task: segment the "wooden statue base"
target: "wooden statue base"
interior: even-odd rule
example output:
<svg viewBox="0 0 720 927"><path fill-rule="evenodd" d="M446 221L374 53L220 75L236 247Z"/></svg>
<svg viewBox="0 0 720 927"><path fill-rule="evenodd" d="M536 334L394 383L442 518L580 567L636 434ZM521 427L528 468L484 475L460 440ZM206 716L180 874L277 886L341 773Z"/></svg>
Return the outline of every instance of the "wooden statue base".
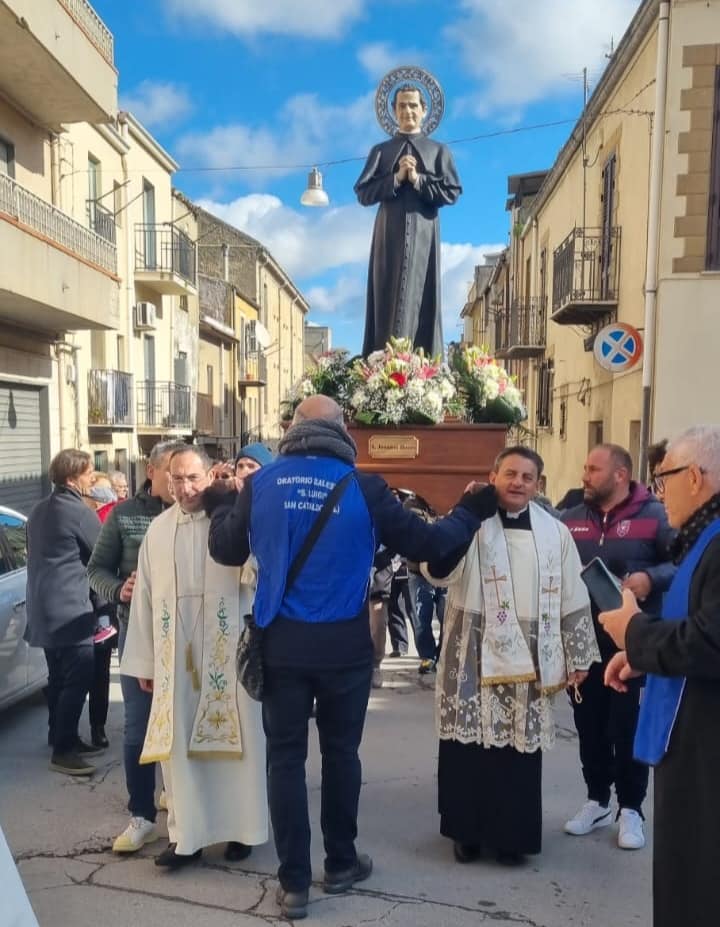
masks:
<svg viewBox="0 0 720 927"><path fill-rule="evenodd" d="M456 503L471 480L486 481L496 457L506 443L507 425L455 423L443 423L430 426L363 426L349 424L348 429L358 448L357 467L362 471L380 474L392 488L410 490L421 496L439 513L444 514Z"/></svg>

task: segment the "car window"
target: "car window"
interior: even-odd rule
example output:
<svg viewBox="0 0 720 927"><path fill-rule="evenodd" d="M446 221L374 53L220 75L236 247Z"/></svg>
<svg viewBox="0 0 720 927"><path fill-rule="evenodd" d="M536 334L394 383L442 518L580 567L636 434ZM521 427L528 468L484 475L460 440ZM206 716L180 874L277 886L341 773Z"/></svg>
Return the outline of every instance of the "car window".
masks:
<svg viewBox="0 0 720 927"><path fill-rule="evenodd" d="M27 557L26 524L24 520L7 513L0 513L0 534L5 539L5 544L0 543L0 574L14 569L18 569L26 565ZM9 549L9 559L4 547Z"/></svg>

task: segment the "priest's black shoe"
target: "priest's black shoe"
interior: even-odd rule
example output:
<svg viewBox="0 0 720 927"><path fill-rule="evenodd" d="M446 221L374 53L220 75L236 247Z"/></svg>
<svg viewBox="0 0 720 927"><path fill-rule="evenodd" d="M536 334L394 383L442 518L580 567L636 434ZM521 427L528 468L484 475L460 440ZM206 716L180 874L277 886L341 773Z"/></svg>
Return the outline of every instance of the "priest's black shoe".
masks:
<svg viewBox="0 0 720 927"><path fill-rule="evenodd" d="M224 852L224 859L232 862L241 861L249 857L252 851L252 847L241 842L235 841L229 841Z"/></svg>
<svg viewBox="0 0 720 927"><path fill-rule="evenodd" d="M109 742L106 735L104 726L101 725L91 726L91 741L93 746L103 749L109 747Z"/></svg>
<svg viewBox="0 0 720 927"><path fill-rule="evenodd" d="M176 843L170 843L166 849L155 858L155 865L161 867L167 868L174 871L200 859L202 853L202 849L197 850L194 854L178 854L176 851Z"/></svg>
<svg viewBox="0 0 720 927"><path fill-rule="evenodd" d="M496 859L499 864L511 867L514 867L522 865L526 862L526 858L524 854L512 851L498 851L496 855Z"/></svg>
<svg viewBox="0 0 720 927"><path fill-rule="evenodd" d="M453 850L456 861L463 863L469 863L477 860L481 858L482 852L481 847L476 845L465 844L455 841L453 844Z"/></svg>

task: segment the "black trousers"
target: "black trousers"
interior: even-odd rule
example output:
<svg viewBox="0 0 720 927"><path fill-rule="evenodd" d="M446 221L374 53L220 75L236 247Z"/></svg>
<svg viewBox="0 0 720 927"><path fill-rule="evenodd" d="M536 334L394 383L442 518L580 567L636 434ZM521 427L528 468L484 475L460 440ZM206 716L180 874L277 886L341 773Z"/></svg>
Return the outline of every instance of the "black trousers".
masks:
<svg viewBox="0 0 720 927"><path fill-rule="evenodd" d="M44 650L48 667L48 684L46 692L49 714L49 741L55 753L62 754L73 750L78 738L78 724L86 698L93 682L94 674L94 655L92 639L76 644L62 647L48 648Z"/></svg>
<svg viewBox="0 0 720 927"><path fill-rule="evenodd" d="M628 693L618 693L603 684L604 664L593 663L588 676L581 688L582 701L579 705L571 698L575 723L579 738L580 760L589 798L607 806L611 795L611 788L614 783L619 807L639 811L647 792L649 768L633 759L633 746L639 711L640 691L639 680L631 680Z"/></svg>
<svg viewBox="0 0 720 927"><path fill-rule="evenodd" d="M370 690L372 662L366 664L336 669L307 669L264 665L263 721L268 748L269 802L276 849L280 864L278 872L280 882L285 891L301 891L309 887L312 879L310 852L310 828L305 769L308 745L308 724L314 700L322 761L321 788L321 822L325 851L325 871L340 872L354 865L357 858L355 846L361 777L361 767L358 751L361 740Z"/></svg>
<svg viewBox="0 0 720 927"><path fill-rule="evenodd" d="M407 629L408 623L414 632L416 624L415 610L408 579L393 579L391 586L390 596L388 604L388 632L393 650L404 654L408 652L408 638Z"/></svg>
<svg viewBox="0 0 720 927"><path fill-rule="evenodd" d="M112 640L101 644L94 645L94 669L93 682L89 692L89 720L91 727L104 727L107 721L109 706L110 671L112 651Z"/></svg>

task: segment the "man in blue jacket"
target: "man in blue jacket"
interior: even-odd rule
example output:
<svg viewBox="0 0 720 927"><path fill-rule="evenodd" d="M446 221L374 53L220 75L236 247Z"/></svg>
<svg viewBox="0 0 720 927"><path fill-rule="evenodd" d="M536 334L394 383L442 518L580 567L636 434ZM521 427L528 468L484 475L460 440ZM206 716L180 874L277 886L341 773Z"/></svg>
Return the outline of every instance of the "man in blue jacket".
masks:
<svg viewBox="0 0 720 927"><path fill-rule="evenodd" d="M305 775L309 720L314 699L322 760L321 823L326 851L324 885L326 893L342 893L372 873L371 857L355 852L361 768L358 754L370 690L373 656L368 617L368 579L378 544L418 561L466 550L482 520L496 512L494 487L464 495L450 516L429 525L402 507L381 477L355 471L356 446L344 426L341 408L332 400L320 395L307 398L297 407L291 428L280 444L278 460L254 474L233 502L223 501L213 510L209 542L211 556L225 565L242 565L252 552L258 563L258 582L254 608L256 624L263 629L264 696L263 719L268 744L270 809L277 852L280 862L278 900L284 917L305 917L311 880L310 833ZM328 494L347 473L353 474L291 589L286 589L286 576ZM215 490L209 490L207 509L213 509Z"/></svg>
<svg viewBox="0 0 720 927"><path fill-rule="evenodd" d="M584 566L597 556L650 613L659 614L662 595L669 587L675 572L669 549L674 536L661 502L641 484L632 480L632 458L623 447L604 443L591 450L584 465L583 478L584 502L562 512L561 517L573 536ZM568 834L580 836L612 823L613 818L610 806L611 788L614 783L619 809L618 846L623 849L641 849L645 844L642 810L648 783L648 767L633 759L633 744L639 711L641 679L634 679L623 695L604 686L603 679L605 668L618 649L598 621L597 609L593 606L593 618L602 661L593 665L582 689L582 702L571 700L579 739L580 757L589 800L564 826Z"/></svg>

